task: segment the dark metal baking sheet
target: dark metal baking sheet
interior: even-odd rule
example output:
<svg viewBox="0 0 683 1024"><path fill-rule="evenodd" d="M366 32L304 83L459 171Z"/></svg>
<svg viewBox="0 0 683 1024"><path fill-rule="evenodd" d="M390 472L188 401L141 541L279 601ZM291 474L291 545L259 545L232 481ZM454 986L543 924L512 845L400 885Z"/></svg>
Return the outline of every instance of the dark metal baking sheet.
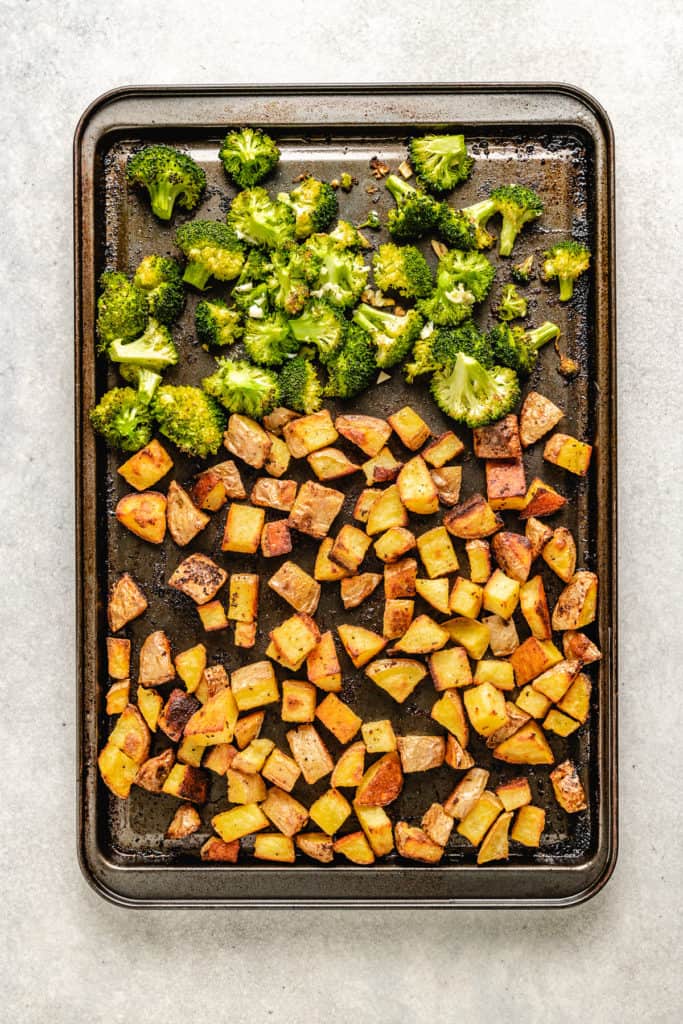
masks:
<svg viewBox="0 0 683 1024"><path fill-rule="evenodd" d="M456 906L568 905L589 897L608 879L616 859L616 540L613 177L611 127L596 101L569 86L445 86L206 88L182 87L120 89L99 99L83 115L75 137L75 222L79 680L79 848L83 872L102 895L125 905L405 904ZM127 487L115 471L118 463L93 436L86 419L97 394L115 383L116 374L94 357L96 279L105 267L130 271L147 252L174 253L173 232L182 215L165 227L151 218L146 200L127 191L123 174L128 153L142 144L161 141L187 149L205 167L209 185L198 215L221 218L233 193L217 160L217 144L231 124L264 125L282 147L282 161L268 189L287 188L302 169L330 178L347 169L360 181L348 197L340 193L341 214L360 221L372 206L382 212L388 207L386 191L370 175L369 160L378 155L394 168L403 157L408 135L426 128L456 126L464 130L477 163L471 179L458 192L458 202L473 203L496 184L515 179L539 188L547 208L540 224L525 229L514 251L516 259L571 231L588 242L595 254L592 273L579 281L574 302L560 306L554 290L536 282L530 290L530 317L535 324L548 317L561 323L566 348L581 362L581 374L571 383L557 375L555 353L546 349L530 383L567 410L566 431L594 441L596 450L588 480L572 478L544 462L537 447L525 456L528 478L541 474L571 499L561 520L576 533L580 565L597 570L601 581L597 634L604 660L589 669L595 688L590 724L567 740L550 740L559 760L568 754L576 760L590 796L589 810L567 817L551 798L547 770L527 768L536 797L550 812L540 851L514 850L508 864L476 867L474 849L454 833L440 866L420 866L397 857L373 866L262 865L247 856L236 866L203 865L196 851L210 831L209 817L225 804L225 780L215 780L199 834L179 844L163 839L176 801L134 788L128 801L115 800L98 779L95 758L109 727L103 709L106 675L104 653L106 596L111 580L128 568L151 600L149 612L127 628L135 652L151 628L166 628L177 651L201 638L193 609L163 584L184 554L168 540L159 551L112 525L112 508ZM405 731L433 732L428 710L434 695L418 688L413 701L399 708L345 661L345 698L366 718L390 716ZM398 374L354 403L354 409L382 415L410 402L437 433L448 426L424 388L405 386ZM432 801L445 799L457 777L447 768L411 777L393 811L416 823ZM197 383L213 360L197 346L192 326L193 296L176 333L182 356L168 381ZM221 633L202 636L211 662L222 661L229 667L255 660L254 652L236 650ZM286 606L264 587L259 618L261 636L286 614ZM470 745L477 762L491 768L494 782L519 773L493 760L477 736ZM224 515L217 514L192 549L219 553ZM473 458L465 457L462 493L481 488L482 471ZM326 587L317 618L322 628L333 626L339 607ZM378 617L380 595L344 618L359 622ZM188 483L199 464L175 455L174 477ZM310 568L316 545L297 536L295 557ZM257 571L272 573L279 561L264 561ZM267 733L286 744L274 720ZM248 568L231 556L230 569ZM258 475L246 467L245 483Z"/></svg>

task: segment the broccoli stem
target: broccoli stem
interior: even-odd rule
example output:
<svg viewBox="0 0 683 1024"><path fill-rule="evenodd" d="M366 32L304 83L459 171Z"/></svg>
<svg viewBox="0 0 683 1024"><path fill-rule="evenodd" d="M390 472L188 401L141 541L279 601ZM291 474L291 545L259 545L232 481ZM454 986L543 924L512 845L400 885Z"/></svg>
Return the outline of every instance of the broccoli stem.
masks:
<svg viewBox="0 0 683 1024"><path fill-rule="evenodd" d="M407 199L416 193L417 190L407 182L395 175L390 175L386 180L385 184L388 190L396 202L399 206Z"/></svg>
<svg viewBox="0 0 683 1024"><path fill-rule="evenodd" d="M537 351L550 341L560 336L560 328L555 324L549 321L546 321L538 327L528 332L526 338L528 347L535 351Z"/></svg>
<svg viewBox="0 0 683 1024"><path fill-rule="evenodd" d="M211 271L201 263L194 261L189 261L185 269L183 277L184 282L200 290L205 290L208 281L211 275Z"/></svg>
<svg viewBox="0 0 683 1024"><path fill-rule="evenodd" d="M162 380L162 376L154 371L146 369L140 369L138 375L138 394L145 402L150 402L153 397L156 390Z"/></svg>
<svg viewBox="0 0 683 1024"><path fill-rule="evenodd" d="M166 221L170 220L173 210L175 201L178 193L177 189L166 180L159 180L150 190L151 208L155 215L161 219Z"/></svg>
<svg viewBox="0 0 683 1024"><path fill-rule="evenodd" d="M480 226L485 227L488 221L496 211L496 204L494 200L487 199L465 208L462 212L466 214L470 219Z"/></svg>
<svg viewBox="0 0 683 1024"><path fill-rule="evenodd" d="M499 239L499 253L502 257L511 255L516 238L519 232L519 229L515 222L504 216Z"/></svg>
<svg viewBox="0 0 683 1024"><path fill-rule="evenodd" d="M574 277L565 277L559 276L559 301L567 301L572 298L574 285Z"/></svg>

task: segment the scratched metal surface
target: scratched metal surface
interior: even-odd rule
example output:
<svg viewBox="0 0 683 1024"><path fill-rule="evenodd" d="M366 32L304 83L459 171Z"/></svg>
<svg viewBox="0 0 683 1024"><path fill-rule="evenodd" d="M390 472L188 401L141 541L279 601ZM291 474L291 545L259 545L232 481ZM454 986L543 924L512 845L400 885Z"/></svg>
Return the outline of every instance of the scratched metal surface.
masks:
<svg viewBox="0 0 683 1024"><path fill-rule="evenodd" d="M94 673L97 707L92 716L100 746L111 725L102 708L107 683L104 653L106 595L111 584L124 570L132 573L150 602L149 610L121 633L133 640L132 680L136 680L138 647L152 629L166 629L175 653L201 640L208 648L209 664L223 663L228 671L261 658L271 629L292 611L264 583L284 560L221 553L220 548L226 509L212 515L211 523L187 549L178 549L169 536L160 548L150 546L119 526L112 514L117 500L130 489L115 471L124 459L96 444L94 504L97 524L98 665ZM472 128L466 136L476 164L472 176L450 199L457 206L474 203L496 185L515 180L538 189L546 206L541 222L525 228L514 249L515 262L570 232L596 249L594 141L578 128L551 126ZM177 255L173 232L186 216L177 214L169 226L152 218L146 197L126 188L124 172L128 154L142 144L160 140L188 151L204 167L209 184L195 217L223 218L234 192L216 156L222 130L117 131L100 146L94 177L97 218L92 256L95 274L109 268L131 272L148 252ZM587 667L594 683L591 720L568 739L548 736L558 762L570 755L576 762L591 798L588 812L568 817L553 799L547 768L505 766L493 759L483 740L474 733L469 747L477 763L491 770L490 787L521 773L530 777L534 800L548 811L541 849L532 852L512 843L510 863L497 870L512 872L515 866L535 867L541 885L545 867L579 867L595 856L599 841L600 798L598 746L604 668ZM371 177L370 160L377 156L395 170L405 155L409 124L359 131L357 127L331 127L323 131L270 127L283 152L277 172L264 183L271 193L288 189L303 170L329 180L347 170L359 181L349 194L339 191L340 216L359 223L374 208L383 216L393 203L381 182ZM571 383L559 375L553 346L546 347L524 390L536 387L566 411L560 429L586 440L596 440L599 376L596 360L594 273L579 280L573 303L559 304L556 288L535 280L524 290L529 299L528 326L550 319L561 325L563 348L580 362L581 372ZM210 800L201 810L203 828L192 837L178 842L163 838L178 801L133 787L129 801L119 801L97 782L97 841L111 864L121 868L199 867L198 848L211 832L210 817L227 806L225 779L211 774ZM249 651L233 647L230 630L205 635L191 601L165 585L172 571L190 550L208 553L229 571L258 571L262 581L256 646ZM569 498L567 506L552 522L570 527L577 541L579 567L599 570L600 491L595 470L584 481L542 461L540 443L524 454L528 481L539 474ZM402 707L354 668L337 640L344 673L343 697L364 720L391 718L397 733L443 733L428 715L436 694L428 677ZM332 413L346 409L383 416L410 403L437 434L452 425L433 402L424 384L406 386L398 369L388 380L352 403L330 404ZM444 801L461 775L445 766L432 772L407 775L403 792L390 809L391 817L417 823L432 801ZM192 318L198 297L192 294L174 334L182 358L166 375L168 383L199 383L215 362L197 343ZM357 610L343 611L337 584L325 584L316 620L323 631L345 620L381 631L383 593L381 585ZM462 497L484 489L483 465L472 457L470 431L457 427L464 444ZM447 867L472 867L477 851L453 830L441 867L420 870L441 873ZM186 458L169 446L176 465L158 487L164 491L171 477L188 486L199 467L223 460L224 451L204 463ZM362 473L333 483L348 496L333 530L350 517L355 498L365 484ZM294 532L292 557L311 573L318 542ZM263 733L288 750L277 706L267 709ZM300 780L292 793L307 805L329 785L328 778L311 788ZM95 369L98 393L117 383L117 373L100 360ZM492 252L497 269L493 297L509 278L509 264ZM543 571L550 603L555 601L562 585L550 570ZM417 533L439 523L443 509L434 517L411 517ZM292 461L287 477L303 480L309 476L307 463ZM260 473L239 464L247 491ZM400 460L411 456L394 435L389 445ZM383 571L371 548L362 571ZM341 749L334 737L319 727L334 758ZM388 239L385 230L366 233L374 247ZM170 743L159 731L153 739L152 754ZM357 462L361 453L341 438L338 444ZM485 326L492 321L489 302L476 317ZM504 512L506 528L521 528L514 512ZM454 541L461 567L468 566L463 542ZM372 869L379 873L402 862L395 856ZM212 286L210 296L228 296L229 284ZM521 640L529 633L520 613L515 618ZM421 246L432 265L435 259L427 241ZM416 598L415 615L431 609ZM302 859L289 872L312 867ZM240 860L250 864L249 841ZM341 831L358 827L352 816ZM267 510L267 520L284 514ZM276 666L280 681L289 674Z"/></svg>

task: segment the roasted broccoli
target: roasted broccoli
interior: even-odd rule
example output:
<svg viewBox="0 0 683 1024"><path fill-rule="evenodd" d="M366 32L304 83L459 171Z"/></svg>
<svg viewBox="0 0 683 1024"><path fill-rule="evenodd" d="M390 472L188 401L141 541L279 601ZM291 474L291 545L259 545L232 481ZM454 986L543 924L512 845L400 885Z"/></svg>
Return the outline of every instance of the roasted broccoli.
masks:
<svg viewBox="0 0 683 1024"><path fill-rule="evenodd" d="M447 273L452 284L460 283L473 295L476 302L481 302L487 297L495 276L495 268L486 256L478 252L472 252L452 249L440 258L437 273L439 275Z"/></svg>
<svg viewBox="0 0 683 1024"><path fill-rule="evenodd" d="M106 272L101 275L100 282L102 290L97 303L97 321L98 351L106 351L111 343L117 340L128 342L139 336L145 328L149 313L147 294L130 282L122 272Z"/></svg>
<svg viewBox="0 0 683 1024"><path fill-rule="evenodd" d="M204 170L189 156L170 147L162 145L153 145L145 148L129 158L127 166L127 178L130 183L145 187L149 193L152 210L157 217L166 221L170 219L176 202L185 210L194 210L206 185L206 176Z"/></svg>
<svg viewBox="0 0 683 1024"><path fill-rule="evenodd" d="M279 366L298 351L300 344L296 338L291 334L287 317L279 311L262 319L247 318L245 325L243 343L249 357L253 362L267 366Z"/></svg>
<svg viewBox="0 0 683 1024"><path fill-rule="evenodd" d="M496 212L502 216L502 224L499 241L499 255L508 257L511 253L517 236L525 224L539 217L543 212L544 206L542 200L535 191L525 186L515 185L499 186L491 192L490 199L496 204Z"/></svg>
<svg viewBox="0 0 683 1024"><path fill-rule="evenodd" d="M380 246L373 259L373 266L375 282L382 291L394 291L406 297L415 298L425 297L430 294L434 286L432 273L423 255L416 247L411 245L399 246L393 243L389 243Z"/></svg>
<svg viewBox="0 0 683 1024"><path fill-rule="evenodd" d="M133 364L123 363L119 365L119 371L124 380L129 384L134 385L137 390L138 397L147 404L150 403L163 378L161 373Z"/></svg>
<svg viewBox="0 0 683 1024"><path fill-rule="evenodd" d="M508 321L519 318L525 317L527 313L527 299L519 294L514 283L508 283L503 288L495 311L498 318L503 321Z"/></svg>
<svg viewBox="0 0 683 1024"><path fill-rule="evenodd" d="M376 362L380 368L387 369L402 361L418 338L424 322L417 310L410 310L401 316L383 309L378 309L363 303L353 312L353 320L368 333L376 349Z"/></svg>
<svg viewBox="0 0 683 1024"><path fill-rule="evenodd" d="M294 213L296 220L296 234L298 238L304 238L315 232L324 231L336 217L338 210L338 202L334 190L329 184L312 177L307 177L295 188L289 193L283 192L278 194L278 200L288 205Z"/></svg>
<svg viewBox="0 0 683 1024"><path fill-rule="evenodd" d="M447 415L458 422L464 423L473 428L484 426L494 422L511 411L519 400L520 392L519 383L515 372L507 367L493 366L488 370L475 359L460 351L455 361L433 375L431 386L431 393L439 408Z"/></svg>
<svg viewBox="0 0 683 1024"><path fill-rule="evenodd" d="M534 260L534 254L532 253L522 261L520 263L512 265L511 270L511 276L514 281L519 284L528 284L531 280L533 276Z"/></svg>
<svg viewBox="0 0 683 1024"><path fill-rule="evenodd" d="M519 326L512 327L504 323L496 325L490 332L488 338L493 360L496 364L509 367L522 375L528 375L534 367L541 347L560 335L560 328L547 320L537 328L527 332Z"/></svg>
<svg viewBox="0 0 683 1024"><path fill-rule="evenodd" d="M265 316L270 307L270 294L268 282L272 269L272 265L267 254L260 250L250 250L239 277L232 289L232 297L237 307L253 318Z"/></svg>
<svg viewBox="0 0 683 1024"><path fill-rule="evenodd" d="M441 203L437 227L438 234L448 246L462 250L470 250L487 247L479 245L476 226L474 222L465 212L453 209L445 203Z"/></svg>
<svg viewBox="0 0 683 1024"><path fill-rule="evenodd" d="M327 363L328 379L324 392L326 396L348 399L353 398L370 387L377 377L378 367L376 359L377 351L369 334L356 323L347 323L345 327L344 338L341 346Z"/></svg>
<svg viewBox="0 0 683 1024"><path fill-rule="evenodd" d="M205 458L210 454L215 454L221 446L225 424L225 417L218 403L198 387L164 385L157 390L151 405L152 413L162 434L188 455Z"/></svg>
<svg viewBox="0 0 683 1024"><path fill-rule="evenodd" d="M337 224L333 230L329 232L329 236L341 249L354 249L358 250L370 248L370 243L361 232L348 221L341 219Z"/></svg>
<svg viewBox="0 0 683 1024"><path fill-rule="evenodd" d="M90 420L93 427L105 440L110 446L126 451L136 451L148 443L152 435L152 419L146 402L131 387L113 388L104 394L100 401L90 412Z"/></svg>
<svg viewBox="0 0 683 1024"><path fill-rule="evenodd" d="M301 312L309 295L311 284L316 281L320 270L320 260L307 248L288 243L282 250L271 253L270 262L271 271L267 281L271 298L274 306L285 311L288 315L294 316Z"/></svg>
<svg viewBox="0 0 683 1024"><path fill-rule="evenodd" d="M271 249L279 248L294 239L296 222L294 213L288 205L278 200L272 199L264 188L254 187L241 192L234 198L227 216L227 223L239 239L253 246L261 246Z"/></svg>
<svg viewBox="0 0 683 1024"><path fill-rule="evenodd" d="M177 364L179 356L168 327L150 319L144 333L138 338L130 342L123 342L117 339L108 348L108 355L112 362L124 365L133 366L159 373L169 366Z"/></svg>
<svg viewBox="0 0 683 1024"><path fill-rule="evenodd" d="M357 183L349 172L342 172L340 176L339 183L342 190L346 192L350 192L354 184Z"/></svg>
<svg viewBox="0 0 683 1024"><path fill-rule="evenodd" d="M227 134L219 151L219 156L228 175L241 188L250 188L259 183L276 165L279 159L280 152L274 141L261 130L246 127L239 130L233 130Z"/></svg>
<svg viewBox="0 0 683 1024"><path fill-rule="evenodd" d="M231 413L238 413L259 419L268 413L279 401L279 386L276 374L269 370L252 364L245 360L218 359L218 369L210 376L203 379L202 386L205 392L217 400Z"/></svg>
<svg viewBox="0 0 683 1024"><path fill-rule="evenodd" d="M149 314L161 323L170 325L178 319L182 312L185 300L180 267L174 259L157 255L149 255L142 260L134 274L133 284L147 294Z"/></svg>
<svg viewBox="0 0 683 1024"><path fill-rule="evenodd" d="M228 281L238 277L244 263L244 247L231 230L222 222L206 220L195 220L181 225L176 234L176 243L188 260L183 277L184 281L200 290L205 290L211 276L220 281Z"/></svg>
<svg viewBox="0 0 683 1024"><path fill-rule="evenodd" d="M300 355L286 362L279 375L280 400L286 407L307 415L317 411L321 408L323 391L321 382L313 363L305 357Z"/></svg>
<svg viewBox="0 0 683 1024"><path fill-rule="evenodd" d="M237 308L229 306L223 299L201 300L195 308L195 327L198 339L203 346L224 346L231 345L238 340L242 332L242 328L240 312Z"/></svg>
<svg viewBox="0 0 683 1024"><path fill-rule="evenodd" d="M574 281L589 268L591 256L590 250L584 244L571 240L559 242L543 253L544 259L542 267L543 277L546 281L557 279L559 283L559 301L568 301L573 296Z"/></svg>
<svg viewBox="0 0 683 1024"><path fill-rule="evenodd" d="M372 230L379 230L381 227L381 220L377 210L372 210L368 212L366 220L357 226L360 228L368 228Z"/></svg>
<svg viewBox="0 0 683 1024"><path fill-rule="evenodd" d="M424 186L436 193L446 193L470 176L474 161L467 151L463 135L430 135L411 139L409 146L410 158L418 178Z"/></svg>
<svg viewBox="0 0 683 1024"><path fill-rule="evenodd" d="M441 214L441 204L396 175L390 175L386 180L386 186L396 202L396 208L389 212L387 223L390 234L398 241L408 241L422 237L436 228Z"/></svg>
<svg viewBox="0 0 683 1024"><path fill-rule="evenodd" d="M326 362L341 344L345 322L341 314L324 301L317 300L310 303L298 318L290 320L289 325L291 333L300 344L313 344L317 350L321 361Z"/></svg>
<svg viewBox="0 0 683 1024"><path fill-rule="evenodd" d="M488 341L471 319L456 328L441 328L435 329L433 324L429 324L413 346L412 361L404 365L404 372L407 382L412 383L415 377L442 369L447 365L454 362L459 352L477 359L485 367L492 365Z"/></svg>
<svg viewBox="0 0 683 1024"><path fill-rule="evenodd" d="M474 232L476 249L489 249L493 244L496 238L486 230L489 219L497 212L496 202L489 198L469 206L460 211L471 222Z"/></svg>
<svg viewBox="0 0 683 1024"><path fill-rule="evenodd" d="M424 317L440 326L455 327L467 320L471 315L474 304L484 299L490 289L495 273L494 267L486 257L476 252L465 252L461 250L451 250L440 259L436 276L436 288L432 295L417 304Z"/></svg>
<svg viewBox="0 0 683 1024"><path fill-rule="evenodd" d="M369 268L365 263L362 255L340 246L328 234L315 234L307 240L304 249L319 261L319 269L312 294L317 297L322 297L335 306L346 307L354 305L366 286Z"/></svg>

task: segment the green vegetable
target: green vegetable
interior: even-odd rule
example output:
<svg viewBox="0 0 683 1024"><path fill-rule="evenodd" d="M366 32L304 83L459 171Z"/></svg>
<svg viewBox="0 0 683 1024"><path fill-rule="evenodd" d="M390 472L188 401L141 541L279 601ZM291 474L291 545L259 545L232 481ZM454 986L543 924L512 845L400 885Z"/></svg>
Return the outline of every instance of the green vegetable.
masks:
<svg viewBox="0 0 683 1024"><path fill-rule="evenodd" d="M341 344L344 331L344 320L341 314L324 301L317 300L310 303L298 318L290 320L289 325L291 333L299 343L314 345L322 362L326 362L332 354Z"/></svg>
<svg viewBox="0 0 683 1024"><path fill-rule="evenodd" d="M342 249L354 249L358 250L370 248L370 244L357 228L353 226L350 222L342 219L338 221L336 227L329 233L329 237Z"/></svg>
<svg viewBox="0 0 683 1024"><path fill-rule="evenodd" d="M193 210L198 204L206 185L206 176L204 170L189 156L170 147L162 145L148 146L129 158L126 172L129 183L147 188L149 194L153 213L162 220L169 221L176 203L185 210Z"/></svg>
<svg viewBox="0 0 683 1024"><path fill-rule="evenodd" d="M103 436L108 445L126 451L137 451L150 441L152 434L152 422L148 406L134 390L128 387L112 389L104 394L100 401L90 412L90 420L94 429Z"/></svg>
<svg viewBox="0 0 683 1024"><path fill-rule="evenodd" d="M324 393L329 396L350 399L371 387L376 379L378 370L376 358L377 351L368 333L355 323L348 323L345 328L343 343L327 363L328 379Z"/></svg>
<svg viewBox="0 0 683 1024"><path fill-rule="evenodd" d="M415 246L409 245L401 247L393 243L389 243L380 246L373 259L373 266L375 282L382 291L396 291L403 296L415 298L428 296L432 292L434 285L432 273L423 255Z"/></svg>
<svg viewBox="0 0 683 1024"><path fill-rule="evenodd" d="M455 328L440 328L424 331L413 347L412 361L404 365L404 372L407 382L412 383L417 376L443 369L447 365L454 362L460 352L477 359L483 366L488 367L492 365L491 353L487 338L478 328L473 321L469 320Z"/></svg>
<svg viewBox="0 0 683 1024"><path fill-rule="evenodd" d="M460 212L471 222L474 232L476 249L489 249L493 244L496 238L486 230L487 223L497 211L496 202L490 198L465 208Z"/></svg>
<svg viewBox="0 0 683 1024"><path fill-rule="evenodd" d="M233 200L227 216L227 223L239 239L250 245L276 249L295 238L296 217L289 206L281 201L272 199L264 188L254 187L238 193Z"/></svg>
<svg viewBox="0 0 683 1024"><path fill-rule="evenodd" d="M149 313L147 294L133 284L122 272L106 272L101 275L100 282L102 290L97 303L97 322L98 348L100 352L106 351L113 341L120 339L125 342L131 341L144 331Z"/></svg>
<svg viewBox="0 0 683 1024"><path fill-rule="evenodd" d="M276 165L279 159L280 153L274 141L262 131L246 127L239 130L233 130L227 134L219 151L219 156L228 175L240 188L250 188L259 183Z"/></svg>
<svg viewBox="0 0 683 1024"><path fill-rule="evenodd" d="M447 245L462 250L470 250L485 247L478 244L477 232L474 221L464 212L449 207L446 203L441 203L437 229L440 236Z"/></svg>
<svg viewBox="0 0 683 1024"><path fill-rule="evenodd" d="M424 322L417 310L410 310L401 316L382 309L378 309L366 304L360 304L353 314L353 321L367 332L376 348L375 358L378 366L383 369L389 368L400 362L410 350L418 337Z"/></svg>
<svg viewBox="0 0 683 1024"><path fill-rule="evenodd" d="M165 385L158 388L151 405L152 413L162 434L188 455L205 458L210 454L215 454L221 446L225 424L225 417L218 403L198 387Z"/></svg>
<svg viewBox="0 0 683 1024"><path fill-rule="evenodd" d="M559 283L559 295L560 301L568 301L573 296L574 281L589 268L591 256L590 250L584 245L573 240L567 240L558 243L543 253L543 276L545 280L557 279Z"/></svg>
<svg viewBox="0 0 683 1024"><path fill-rule="evenodd" d="M435 229L441 215L441 204L396 175L390 175L386 180L386 186L396 202L396 208L389 212L387 223L390 234L398 241L407 241L419 238Z"/></svg>
<svg viewBox="0 0 683 1024"><path fill-rule="evenodd" d="M267 282L271 276L272 266L268 255L260 250L251 250L248 255L236 284L232 287L232 298L237 307L252 317L265 316L271 305L269 288Z"/></svg>
<svg viewBox="0 0 683 1024"><path fill-rule="evenodd" d="M379 230L381 227L381 221L378 212L375 210L370 210L364 222L358 225L359 228L364 228L366 227L372 230Z"/></svg>
<svg viewBox="0 0 683 1024"><path fill-rule="evenodd" d="M299 355L288 361L282 369L279 375L280 396L281 400L286 407L307 415L317 411L321 408L323 391L320 379L312 362L304 356Z"/></svg>
<svg viewBox="0 0 683 1024"><path fill-rule="evenodd" d="M486 298L495 275L495 269L488 259L478 252L465 252L461 250L451 250L439 260L436 277L436 289L430 297L419 302L418 307L425 317L440 326L454 327L470 318L474 304Z"/></svg>
<svg viewBox="0 0 683 1024"><path fill-rule="evenodd" d="M112 362L129 365L133 365L159 373L169 366L177 364L179 356L168 327L150 319L143 334L135 340L130 342L115 341L109 346L108 355Z"/></svg>
<svg viewBox="0 0 683 1024"><path fill-rule="evenodd" d="M169 325L177 321L181 314L185 303L185 295L182 285L182 277L180 267L174 259L157 255L149 255L142 260L134 274L133 284L147 294L149 314L161 323Z"/></svg>
<svg viewBox="0 0 683 1024"><path fill-rule="evenodd" d="M259 420L279 402L279 388L277 376L272 371L252 364L246 361L234 361L228 358L218 359L218 368L212 375L203 379L202 386L206 393L216 399L231 413L240 413Z"/></svg>
<svg viewBox="0 0 683 1024"><path fill-rule="evenodd" d="M145 368L132 363L123 363L119 365L119 370L122 377L127 383L135 386L139 399L149 405L157 389L163 380L162 374L150 369Z"/></svg>
<svg viewBox="0 0 683 1024"><path fill-rule="evenodd" d="M342 190L346 192L350 192L353 186L354 182L352 175L348 172L342 172L339 182Z"/></svg>
<svg viewBox="0 0 683 1024"><path fill-rule="evenodd" d="M518 264L511 265L511 275L514 281L520 284L528 284L533 276L534 254L532 253L524 260Z"/></svg>
<svg viewBox="0 0 683 1024"><path fill-rule="evenodd" d="M301 345L291 333L288 319L280 311L271 315L261 319L247 318L245 325L243 343L249 357L253 362L267 366L278 366L295 354Z"/></svg>
<svg viewBox="0 0 683 1024"><path fill-rule="evenodd" d="M237 278L244 264L244 248L230 229L222 222L206 220L195 220L181 225L176 234L176 243L188 260L182 280L200 290L205 290L211 277L223 282Z"/></svg>
<svg viewBox="0 0 683 1024"><path fill-rule="evenodd" d="M289 244L280 250L272 253L270 259L271 271L267 282L270 296L274 306L293 316L301 312L310 293L310 285L317 280L320 269L320 260L307 248Z"/></svg>
<svg viewBox="0 0 683 1024"><path fill-rule="evenodd" d="M448 192L470 176L474 163L473 158L468 154L463 135L437 135L432 134L410 140L409 149L411 161L418 177L422 184L433 192L440 193Z"/></svg>
<svg viewBox="0 0 683 1024"><path fill-rule="evenodd" d="M526 298L520 295L514 283L508 283L503 287L498 304L495 311L498 318L503 321L508 321L526 316L528 304Z"/></svg>
<svg viewBox="0 0 683 1024"><path fill-rule="evenodd" d="M478 252L468 252L456 249L452 249L440 258L438 268L438 274L447 273L453 284L462 283L473 296L476 302L481 302L486 298L491 288L495 275L495 268L486 256Z"/></svg>
<svg viewBox="0 0 683 1024"><path fill-rule="evenodd" d="M338 201L333 188L328 184L313 177L308 177L289 193L283 192L278 194L278 200L286 204L293 210L296 220L296 234L298 238L304 238L315 232L324 231L336 217L338 210Z"/></svg>
<svg viewBox="0 0 683 1024"><path fill-rule="evenodd" d="M508 324L498 324L489 332L488 340L494 362L512 369L522 375L528 375L536 364L540 348L544 345L560 336L560 328L554 323L547 321L537 328L528 332L518 326L512 327Z"/></svg>
<svg viewBox="0 0 683 1024"><path fill-rule="evenodd" d="M508 257L511 253L517 236L525 224L539 217L542 213L544 208L542 200L535 191L525 186L515 185L508 185L496 188L491 192L490 199L496 204L496 212L502 216L502 224L499 242L499 255Z"/></svg>
<svg viewBox="0 0 683 1024"><path fill-rule="evenodd" d="M195 308L195 325L197 336L201 344L205 346L225 346L234 344L240 337L242 330L240 311L234 307L229 306L223 299L201 300Z"/></svg>
<svg viewBox="0 0 683 1024"><path fill-rule="evenodd" d="M454 362L434 374L431 384L431 393L439 408L451 418L472 428L480 427L495 422L514 408L520 397L519 383L513 370L497 365L488 370L475 359L460 352Z"/></svg>
<svg viewBox="0 0 683 1024"><path fill-rule="evenodd" d="M346 307L354 305L366 286L369 269L361 255L339 245L327 234L313 234L305 244L304 249L319 261L319 269L312 294L317 297L323 297L335 306Z"/></svg>

